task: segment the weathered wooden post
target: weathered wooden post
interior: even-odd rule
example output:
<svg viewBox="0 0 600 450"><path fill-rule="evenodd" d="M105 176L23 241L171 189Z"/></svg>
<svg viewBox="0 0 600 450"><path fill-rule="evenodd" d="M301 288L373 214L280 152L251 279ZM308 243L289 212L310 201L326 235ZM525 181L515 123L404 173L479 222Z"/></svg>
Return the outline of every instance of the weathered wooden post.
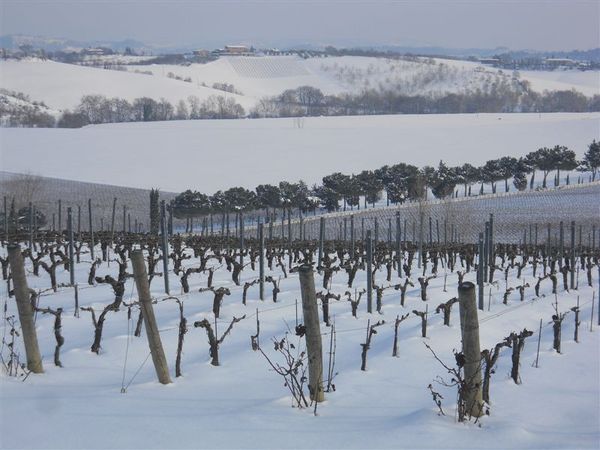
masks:
<svg viewBox="0 0 600 450"><path fill-rule="evenodd" d="M350 246L350 254L352 258L354 256L355 248L355 236L354 219L354 215L350 215L350 241L351 239Z"/></svg>
<svg viewBox="0 0 600 450"><path fill-rule="evenodd" d="M488 266L492 268L495 264L494 240L493 238L494 226L494 215L495 214L491 213L489 219L488 242ZM530 240L531 243L531 237ZM489 269L488 272L489 274Z"/></svg>
<svg viewBox="0 0 600 450"><path fill-rule="evenodd" d="M376 246L379 241L379 226L378 219L379 218L375 217L374 222L374 242Z"/></svg>
<svg viewBox="0 0 600 450"><path fill-rule="evenodd" d="M259 222L258 226L259 240L259 296L260 300L264 300L264 284L265 278L264 267L265 249L264 228L263 224Z"/></svg>
<svg viewBox="0 0 600 450"><path fill-rule="evenodd" d="M169 259L168 246L168 239L166 226L165 207L165 200L162 200L160 205L161 205L160 219L161 235L161 240L163 268L163 273L165 292L168 295L170 295L169 282L169 270L168 263Z"/></svg>
<svg viewBox="0 0 600 450"><path fill-rule="evenodd" d="M304 322L306 329L306 343L308 359L309 381L308 383L311 399L317 402L321 402L325 400L323 388L323 375L322 344L320 330L318 308L315 289L313 269L310 265L306 264L299 267L299 274Z"/></svg>
<svg viewBox="0 0 600 450"><path fill-rule="evenodd" d="M418 269L422 269L421 268L423 257L423 243L424 231L423 226L424 213L423 208L421 202L419 205L420 212L419 213L419 223L418 250L418 254L417 265ZM414 234L414 224L413 222L413 236Z"/></svg>
<svg viewBox="0 0 600 450"><path fill-rule="evenodd" d="M550 256L551 246L551 240L552 242L551 235L551 225L549 222L547 225L547 242L546 255Z"/></svg>
<svg viewBox="0 0 600 450"><path fill-rule="evenodd" d="M33 228L34 230L33 224L34 210L31 202L29 202L28 210L29 214L28 226L29 228L29 250L30 248L33 252Z"/></svg>
<svg viewBox="0 0 600 450"><path fill-rule="evenodd" d="M69 251L69 263L70 281L70 285L73 286L75 285L75 269L74 246L73 219L72 216L72 208L68 206L67 211L67 230L69 242L68 253Z"/></svg>
<svg viewBox="0 0 600 450"><path fill-rule="evenodd" d="M466 413L473 417L479 417L483 415L482 385L481 368L481 357L479 335L479 328L477 306L475 296L475 285L470 282L463 282L458 288L459 305L462 343L462 352L465 360L464 367L464 379L467 384L464 400L466 408Z"/></svg>
<svg viewBox="0 0 600 450"><path fill-rule="evenodd" d="M78 205L78 219L77 230L78 238L82 237L81 236L81 205Z"/></svg>
<svg viewBox="0 0 600 450"><path fill-rule="evenodd" d="M293 238L291 218L292 213L290 208L288 211L288 267L291 268L293 263L293 257L292 242Z"/></svg>
<svg viewBox="0 0 600 450"><path fill-rule="evenodd" d="M288 240L291 248L292 239L293 241L292 226L292 211L290 207L288 210L288 224L287 222L288 230Z"/></svg>
<svg viewBox="0 0 600 450"><path fill-rule="evenodd" d="M397 267L397 271L398 277L402 277L402 266L401 235L401 230L400 213L396 211L396 247Z"/></svg>
<svg viewBox="0 0 600 450"><path fill-rule="evenodd" d="M90 240L90 252L92 263L94 260L94 246L95 248L93 229L93 225L92 208L91 199L88 199L89 226Z"/></svg>
<svg viewBox="0 0 600 450"><path fill-rule="evenodd" d="M61 233L62 233L62 201L60 198L58 201L58 232Z"/></svg>
<svg viewBox="0 0 600 450"><path fill-rule="evenodd" d="M115 225L116 211L116 205L117 199L115 196L113 199L112 213L111 220L111 246L114 240Z"/></svg>
<svg viewBox="0 0 600 450"><path fill-rule="evenodd" d="M34 241L37 237L37 231L38 227L37 218L36 214L37 214L35 206L33 206L33 235Z"/></svg>
<svg viewBox="0 0 600 450"><path fill-rule="evenodd" d="M490 224L486 220L485 224L484 241L484 252L482 255L482 259L480 260L483 264L483 279L482 277L483 282L488 282L488 273L489 255L490 251L489 246L489 242Z"/></svg>
<svg viewBox="0 0 600 450"><path fill-rule="evenodd" d="M34 373L42 373L44 372L38 344L35 326L33 318L33 309L30 300L30 291L27 283L21 250L19 244L10 244L7 246L10 269L13 281L14 290L23 337L27 361L27 368Z"/></svg>
<svg viewBox="0 0 600 450"><path fill-rule="evenodd" d="M364 241L365 237L365 219L363 216L361 219L361 240Z"/></svg>
<svg viewBox="0 0 600 450"><path fill-rule="evenodd" d="M126 224L127 226L126 218L127 212L126 214L127 209L126 205L123 205L123 218L122 222L123 226L123 233L124 235L127 231Z"/></svg>
<svg viewBox="0 0 600 450"><path fill-rule="evenodd" d="M3 204L4 222L3 227L4 225L4 230L5 242L9 243L8 242L8 219L7 200L7 196L3 196Z"/></svg>
<svg viewBox="0 0 600 450"><path fill-rule="evenodd" d="M373 249L373 242L371 238L371 230L367 230L366 237L366 242L367 276L367 312L372 314L372 301L373 281L372 277Z"/></svg>
<svg viewBox="0 0 600 450"><path fill-rule="evenodd" d="M479 242L478 246L479 254L479 259L477 271L477 283L479 288L478 291L478 306L480 310L484 311L484 283L483 281L484 277L483 273L484 269L483 261L484 257L484 234L479 232Z"/></svg>
<svg viewBox="0 0 600 450"><path fill-rule="evenodd" d="M167 384L171 383L168 367L153 309L148 281L148 277L143 255L142 250L133 250L131 256L133 270L145 327L152 358L159 382L163 384Z"/></svg>
<svg viewBox="0 0 600 450"><path fill-rule="evenodd" d="M244 221L242 212L240 212L239 215L239 226L240 234L239 238L240 240L240 249L239 262L243 267L244 255L243 257L244 249Z"/></svg>
<svg viewBox="0 0 600 450"><path fill-rule="evenodd" d="M447 245L447 218L444 218L444 245Z"/></svg>
<svg viewBox="0 0 600 450"><path fill-rule="evenodd" d="M570 258L570 262L569 266L570 270L570 289L576 289L575 282L575 271L576 273L575 267L576 263L575 240L575 221L571 221L571 239Z"/></svg>
<svg viewBox="0 0 600 450"><path fill-rule="evenodd" d="M319 238L318 259L317 270L319 270L319 272L322 266L323 254L324 250L324 246L325 224L325 218L320 216Z"/></svg>
<svg viewBox="0 0 600 450"><path fill-rule="evenodd" d="M559 237L559 248L560 250L559 267L561 270L563 265L564 251L564 225L563 221L560 222Z"/></svg>
<svg viewBox="0 0 600 450"><path fill-rule="evenodd" d="M432 227L432 217L430 216L428 217L429 231L429 241L428 241L430 246L431 246L433 242Z"/></svg>

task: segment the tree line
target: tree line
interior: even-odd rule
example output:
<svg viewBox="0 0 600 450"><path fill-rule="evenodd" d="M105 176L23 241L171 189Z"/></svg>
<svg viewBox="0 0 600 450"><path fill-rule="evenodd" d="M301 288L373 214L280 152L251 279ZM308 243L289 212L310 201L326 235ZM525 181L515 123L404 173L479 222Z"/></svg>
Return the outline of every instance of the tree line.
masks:
<svg viewBox="0 0 600 450"><path fill-rule="evenodd" d="M80 104L72 111L66 111L58 121L57 127L74 128L92 124L131 122L138 122L198 119L231 119L245 117L246 113L243 107L230 97L215 95L202 100L195 96L189 96L187 101L181 100L175 105L163 98L157 100L147 97L137 98L131 102L121 98L108 98L102 95L87 95L81 98Z"/></svg>
<svg viewBox="0 0 600 450"><path fill-rule="evenodd" d="M121 98L111 98L101 95L85 95L75 109L65 111L57 118L41 103L14 102L4 95L0 95L0 115L3 126L77 128L90 124L116 123L125 122L211 119L266 118L316 116L410 114L491 113L535 112L583 112L600 111L600 94L589 98L575 90L565 91L546 91L541 94L531 90L527 81L519 81L519 88L507 83L496 83L487 91L478 90L459 93L449 93L442 96L422 95L404 95L394 90L366 89L357 94L326 95L319 89L309 86L288 89L278 96L262 98L248 114L233 98L219 95L214 95L202 100L193 95L174 104L163 98L157 100L147 97L140 97L131 101ZM228 89L234 89L232 85L223 84Z"/></svg>
<svg viewBox="0 0 600 450"><path fill-rule="evenodd" d="M325 95L319 89L309 86L303 86L285 91L280 95L261 99L256 107L250 111L251 118L273 117L322 116L357 115L416 114L493 113L541 112L585 112L600 111L600 94L589 98L576 90L546 91L539 93L531 90L528 81L519 81L519 87L515 88L507 83L499 83L486 92L479 90L468 91L461 93L448 93L442 96L424 95L404 95L394 90L366 89L357 94L346 93L337 95Z"/></svg>
<svg viewBox="0 0 600 450"><path fill-rule="evenodd" d="M411 164L401 163L349 175L338 172L324 176L320 185L315 184L310 189L303 180L296 183L285 181L275 184L262 184L251 190L241 187L235 187L218 191L212 195L190 190L180 193L171 205L174 216L180 219L187 219L212 214L249 211L260 209L270 210L281 209L291 212L292 209L307 212L322 208L329 212L358 208L371 204L373 208L385 191L387 205L427 199L428 191L436 198L440 199L459 196L461 189L464 196L472 196L472 186L479 184L479 194L484 194L484 185L490 186L493 193L497 193L498 183L503 182L505 192L509 191L509 180L518 191L536 188L536 173L541 172L541 188L547 188L549 173L556 172L552 183L556 186L561 184L560 171L576 170L589 173L589 181L595 181L600 165L600 142L593 140L581 160L577 160L575 152L564 146L544 147L532 152L521 158L507 156L490 160L478 168L468 163L450 168L441 160L437 168L426 166L419 168ZM570 182L568 173L566 183Z"/></svg>

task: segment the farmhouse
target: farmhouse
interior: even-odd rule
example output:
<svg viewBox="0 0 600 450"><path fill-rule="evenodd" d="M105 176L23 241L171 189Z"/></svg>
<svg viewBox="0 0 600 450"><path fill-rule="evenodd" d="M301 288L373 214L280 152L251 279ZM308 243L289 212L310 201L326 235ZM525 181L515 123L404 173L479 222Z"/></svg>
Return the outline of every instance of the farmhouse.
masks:
<svg viewBox="0 0 600 450"><path fill-rule="evenodd" d="M241 45L226 45L223 53L226 55L247 55L252 54L252 50L249 47Z"/></svg>
<svg viewBox="0 0 600 450"><path fill-rule="evenodd" d="M577 62L571 59L565 58L547 58L544 62L549 68L562 67L573 67L577 65Z"/></svg>

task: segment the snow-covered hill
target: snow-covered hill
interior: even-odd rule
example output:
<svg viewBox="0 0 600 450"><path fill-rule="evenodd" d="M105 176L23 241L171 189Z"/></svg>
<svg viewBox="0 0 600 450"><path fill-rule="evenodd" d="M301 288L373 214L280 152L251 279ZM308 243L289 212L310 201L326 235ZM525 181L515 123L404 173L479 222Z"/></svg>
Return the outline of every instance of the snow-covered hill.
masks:
<svg viewBox="0 0 600 450"><path fill-rule="evenodd" d="M134 72L134 70L146 70L145 66L132 66L131 71L118 71L40 60L25 60L21 61L1 61L0 66L0 87L27 94L33 99L44 102L51 108L62 110L75 108L84 95L100 94L109 97L117 97L131 100L141 97L149 97L157 100L163 97L174 104L193 95L202 100L214 95L221 95L233 98L245 108L255 103L241 96L166 77L160 77Z"/></svg>
<svg viewBox="0 0 600 450"><path fill-rule="evenodd" d="M54 109L71 109L78 104L83 95L98 94L131 100L137 97L165 98L174 104L192 95L204 99L212 95L230 95L247 110L257 104L262 97L279 95L285 90L307 85L320 89L324 94L359 93L364 89L391 90L407 95L425 95L440 96L447 93L487 92L500 86L511 91L520 91L523 80L528 80L534 90L568 90L573 88L589 96L600 93L600 74L596 72L558 71L552 72L522 72L518 75L505 71L501 71L473 62L423 58L388 59L351 56L303 59L296 56L263 56L259 57L223 57L207 64L175 65L127 65L127 58L120 61L126 71L118 71L38 60L0 61L0 87L24 93ZM233 85L239 95L212 88L215 83Z"/></svg>

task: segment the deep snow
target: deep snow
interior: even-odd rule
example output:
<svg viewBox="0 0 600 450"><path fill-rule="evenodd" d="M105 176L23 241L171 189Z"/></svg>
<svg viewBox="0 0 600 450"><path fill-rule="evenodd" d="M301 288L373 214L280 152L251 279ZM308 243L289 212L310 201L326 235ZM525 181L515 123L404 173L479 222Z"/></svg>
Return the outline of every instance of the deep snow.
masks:
<svg viewBox="0 0 600 450"><path fill-rule="evenodd" d="M215 285L231 287L232 295L224 299L219 327L221 333L233 316L247 315L220 347L221 367L210 366L205 331L191 326L194 320L211 319L212 294L196 292L207 281L204 275L191 276L191 295L178 295L179 280L171 274L172 291L184 301L189 330L185 340L181 379L173 377L179 311L173 300L160 302L154 306L173 382L167 386L158 385L150 360L142 365L149 352L145 336L130 339L124 378L123 374L128 338L137 317L136 310L128 323L126 308L107 317L100 356L89 352L93 331L90 314L81 310L79 318L73 317L73 291L69 287L41 298L40 306L64 306L62 368L53 367L53 318L37 314L37 327L46 373L31 376L24 382L4 376L0 379L0 443L3 448L483 448L597 448L600 441L599 333L596 321L590 333L592 291L580 273L579 290L566 293L559 287L558 307L562 313L575 305L579 295L581 307L580 344L573 342L573 313L568 314L563 324L563 354L553 353L550 320L553 311L549 280L542 284L542 297L535 299L532 287L526 290L525 302L519 303L518 293L512 292L507 306L502 304L503 283L485 288L491 294L490 311L479 312L482 349L491 347L513 331L536 330L544 319L539 368L534 367L538 334L526 340L521 367L522 385L515 385L510 378L510 349L503 349L491 386L491 416L482 418L481 426L454 422L455 391L433 384L444 395L443 406L446 416L439 416L426 386L439 375L448 378L422 343L427 342L446 363L453 365L452 349L461 348L457 304L452 311L451 327L443 327L440 315L434 314L434 307L456 295L456 274L448 274L448 292L443 292L444 272L430 283L428 302L420 301L419 288L409 288L405 308L399 307L399 292L385 290L383 314L367 315L365 298L360 302L358 319L352 318L347 301L330 302L338 333L337 338L335 392L326 394L326 402L319 406L317 417L309 410L294 409L281 379L270 371L263 357L250 349L250 335L255 333L255 309L260 309L261 345L272 356L271 337L281 338L296 321L295 299L300 299L297 274L281 281L282 291L276 305L270 299L269 283L265 302L258 301L258 288L250 288L247 307L241 304L241 288L234 286L224 268L216 272ZM89 289L85 285L88 265L83 262L77 269L81 305L92 305L96 310L113 301L112 291L106 284ZM393 321L396 315L427 307L431 316L426 340L420 337L420 319L412 315L400 325L399 358L392 358ZM368 321L386 320L373 339L366 372L360 372L360 348ZM347 289L345 273L333 277L332 291L342 293ZM532 279L530 266L519 281L515 279L516 268L510 272L509 287ZM154 297L164 299L162 280L156 277L151 286ZM30 287L48 288L46 275L29 278ZM127 284L125 302L137 299L132 279ZM321 323L327 368L329 330ZM98 271L98 276L117 271L114 262L109 269L104 263ZM365 287L364 272L360 272L354 286ZM242 283L258 275L244 269ZM9 299L8 314L15 314L15 299ZM67 282L68 272L61 272L59 281ZM122 379L129 385L126 393L121 393ZM184 267L195 265L194 260L187 260ZM316 275L317 291L322 280ZM474 272L464 278L473 281Z"/></svg>
<svg viewBox="0 0 600 450"><path fill-rule="evenodd" d="M544 146L566 145L581 158L592 140L600 137L600 113L558 114L400 115L305 118L300 129L294 119L273 119L165 122L114 124L90 126L80 129L0 129L0 166L5 172L31 173L52 177L141 188L158 187L166 191L177 192L192 189L211 194L218 190L240 185L252 189L259 184L302 179L310 186L327 174L340 172L349 174L402 162L422 166L427 165L436 166L441 159L449 165L468 163L479 165L490 159L508 155L519 157Z"/></svg>

